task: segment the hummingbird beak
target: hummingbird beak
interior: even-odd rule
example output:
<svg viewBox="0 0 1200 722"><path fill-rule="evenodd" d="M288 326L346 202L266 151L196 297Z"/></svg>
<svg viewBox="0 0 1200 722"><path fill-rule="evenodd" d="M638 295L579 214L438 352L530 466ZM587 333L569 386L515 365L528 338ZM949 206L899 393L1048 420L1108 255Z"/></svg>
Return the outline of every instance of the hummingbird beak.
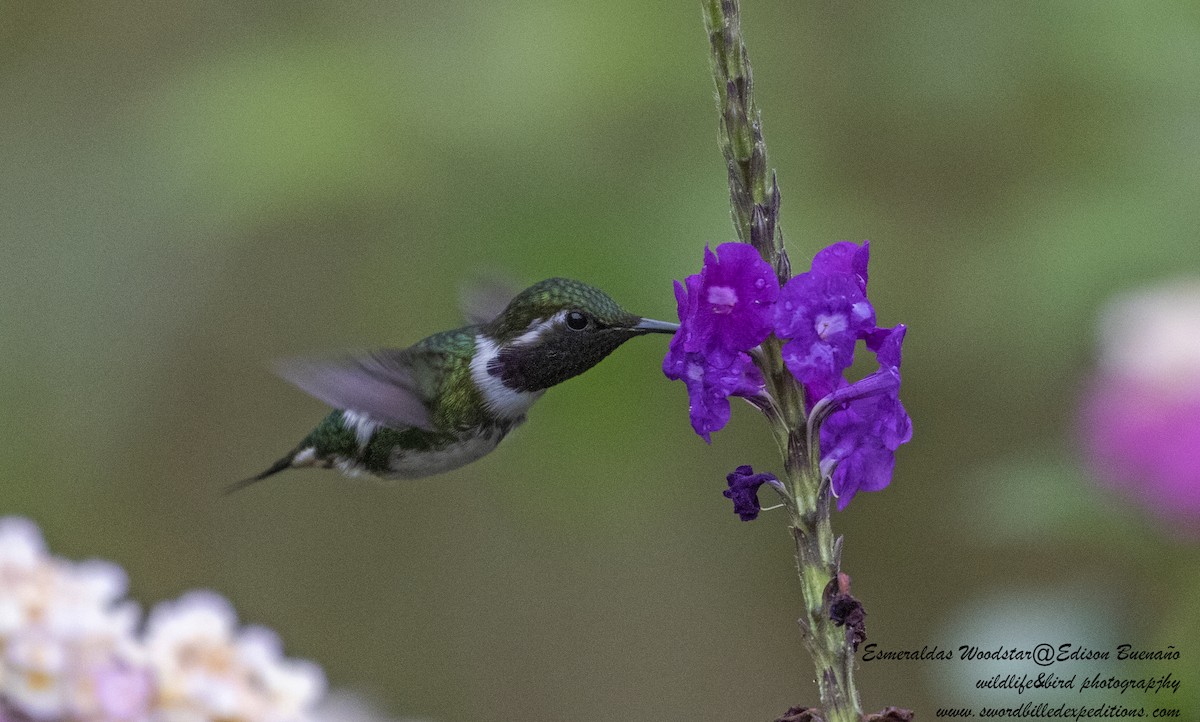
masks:
<svg viewBox="0 0 1200 722"><path fill-rule="evenodd" d="M642 320L631 328L638 330L648 333L675 333L680 328L679 324L643 318Z"/></svg>

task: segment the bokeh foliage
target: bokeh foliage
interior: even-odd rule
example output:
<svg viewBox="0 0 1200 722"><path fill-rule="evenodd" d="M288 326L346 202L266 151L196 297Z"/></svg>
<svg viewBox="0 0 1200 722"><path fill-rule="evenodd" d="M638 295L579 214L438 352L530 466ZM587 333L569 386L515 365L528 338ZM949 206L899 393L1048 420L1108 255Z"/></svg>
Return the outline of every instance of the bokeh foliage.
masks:
<svg viewBox="0 0 1200 722"><path fill-rule="evenodd" d="M227 593L247 619L280 629L292 654L320 660L335 683L375 690L399 713L438 719L768 719L813 693L794 625L799 596L782 518L741 524L720 495L724 473L741 462L769 468L776 458L763 423L744 408L708 448L689 431L684 390L658 373L664 339L637 339L592 372L547 395L524 428L490 458L438 479L388 486L304 471L227 499L220 486L263 467L302 436L324 409L268 373L271 358L312 350L403 344L459 322L452 308L461 281L499 267L525 281L566 274L603 286L634 311L665 318L674 311L669 281L698 269L702 245L732 237L698 3L374 2L0 0L0 405L4 476L0 512L32 516L60 554L111 558L130 570L134 596L147 603L202 585ZM1200 653L1195 550L1093 488L1074 462L1073 405L1090 363L1094 312L1110 293L1163 276L1199 272L1200 8L1186 3L829 3L746 0L742 9L771 156L783 194L782 224L794 264L833 239L872 239L872 295L883 323L907 322L904 398L917 428L887 492L862 496L835 520L873 638L891 648L972 641L947 638L947 618L991 595L1062 589L1065 600L1103 597L1098 619L1138 643L1173 643ZM920 665L864 666L859 678L867 709L898 703L924 711L957 701Z"/></svg>

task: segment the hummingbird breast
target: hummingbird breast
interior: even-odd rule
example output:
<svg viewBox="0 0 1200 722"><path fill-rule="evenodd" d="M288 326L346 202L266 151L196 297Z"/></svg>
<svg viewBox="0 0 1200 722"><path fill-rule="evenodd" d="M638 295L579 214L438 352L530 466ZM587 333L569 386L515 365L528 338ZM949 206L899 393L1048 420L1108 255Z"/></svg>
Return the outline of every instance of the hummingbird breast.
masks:
<svg viewBox="0 0 1200 722"><path fill-rule="evenodd" d="M448 471L468 464L491 452L517 423L490 424L452 431L425 430L416 428L398 429L382 425L359 413L351 411L333 411L305 441L305 445L295 458L295 465L318 465L337 468L348 476L372 475L390 479L415 479Z"/></svg>
<svg viewBox="0 0 1200 722"><path fill-rule="evenodd" d="M421 449L392 444L386 451L388 459L386 471L375 473L385 478L400 478L404 479L419 478L452 470L473 462L494 450L509 430L496 426L460 434L454 440L435 448ZM383 433L382 445L388 446L387 434Z"/></svg>

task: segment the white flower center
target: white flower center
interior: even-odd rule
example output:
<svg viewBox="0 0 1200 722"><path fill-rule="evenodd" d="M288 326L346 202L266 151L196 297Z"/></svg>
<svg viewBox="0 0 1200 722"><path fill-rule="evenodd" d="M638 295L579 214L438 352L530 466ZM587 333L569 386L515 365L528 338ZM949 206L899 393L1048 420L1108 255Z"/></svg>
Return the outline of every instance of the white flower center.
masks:
<svg viewBox="0 0 1200 722"><path fill-rule="evenodd" d="M713 313L727 314L731 313L733 306L737 304L738 300L737 294L733 288L725 286L711 286L708 291L708 302L713 305Z"/></svg>
<svg viewBox="0 0 1200 722"><path fill-rule="evenodd" d="M704 375L704 370L702 365L694 363L689 363L687 369L687 374L690 379L696 381L702 380Z"/></svg>
<svg viewBox="0 0 1200 722"><path fill-rule="evenodd" d="M848 325L846 317L842 314L830 314L832 315L821 314L816 317L814 325L816 332L821 339L825 340L831 335L844 331Z"/></svg>

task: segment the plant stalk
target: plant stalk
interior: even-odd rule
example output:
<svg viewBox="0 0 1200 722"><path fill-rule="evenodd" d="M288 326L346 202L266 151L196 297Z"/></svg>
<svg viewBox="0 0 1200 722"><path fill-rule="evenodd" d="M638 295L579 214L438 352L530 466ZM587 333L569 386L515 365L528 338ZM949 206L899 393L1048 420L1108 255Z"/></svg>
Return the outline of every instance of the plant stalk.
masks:
<svg viewBox="0 0 1200 722"><path fill-rule="evenodd" d="M805 611L799 620L805 642L816 668L816 680L826 722L859 722L862 714L853 678L854 648L845 631L830 619L827 591L838 577L840 548L833 535L830 518L831 492L820 471L818 450L809 447L804 391L783 365L780 340L773 335L764 342L757 357L774 407L768 415L783 457L792 534ZM782 286L791 277L791 270L778 221L780 195L774 174L769 173L760 113L754 101L752 70L740 28L739 0L703 0L705 23L710 43L713 75L717 93L720 144L727 164L733 222L739 241L753 245L774 270Z"/></svg>

